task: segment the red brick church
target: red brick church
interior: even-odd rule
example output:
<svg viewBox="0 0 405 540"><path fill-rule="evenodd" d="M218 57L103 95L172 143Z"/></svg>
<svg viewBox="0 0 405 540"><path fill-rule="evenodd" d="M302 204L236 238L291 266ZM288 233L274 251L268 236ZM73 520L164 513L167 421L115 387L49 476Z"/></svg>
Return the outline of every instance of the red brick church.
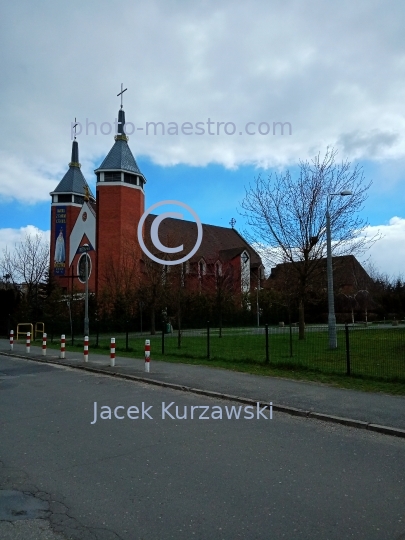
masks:
<svg viewBox="0 0 405 540"><path fill-rule="evenodd" d="M89 290L98 293L108 284L113 267L124 265L130 253L131 261L137 261L133 271L140 276L145 273L145 265L151 262L141 249L137 235L138 224L145 210L145 191L146 179L140 170L130 149L125 131L125 114L121 104L118 116L118 128L113 146L101 164L96 170L96 198L93 194L80 168L78 143L76 137L72 144L72 153L68 171L51 194L51 273L65 292L84 290L86 271L86 256L88 261ZM258 286L263 276L263 266L260 256L235 229L203 224L202 242L196 253L182 265L181 271L186 278L184 282L186 287L196 287L211 276L231 271L233 291L245 293ZM166 246L183 244L183 251L176 254L176 260L188 254L195 244L197 236L196 222L167 218L159 224L159 240ZM143 241L153 255L163 258L151 241L151 226L156 216L148 215L143 230ZM165 267L167 271L179 265Z"/></svg>

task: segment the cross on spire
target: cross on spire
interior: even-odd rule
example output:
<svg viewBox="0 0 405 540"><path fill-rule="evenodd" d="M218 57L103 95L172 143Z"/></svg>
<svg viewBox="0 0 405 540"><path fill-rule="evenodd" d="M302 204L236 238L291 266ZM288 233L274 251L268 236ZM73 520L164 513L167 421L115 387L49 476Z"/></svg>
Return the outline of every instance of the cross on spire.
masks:
<svg viewBox="0 0 405 540"><path fill-rule="evenodd" d="M124 89L123 88L123 83L121 83L121 92L117 94L117 98L119 96L121 96L121 110L123 107L123 94L127 89L128 88Z"/></svg>
<svg viewBox="0 0 405 540"><path fill-rule="evenodd" d="M232 217L229 223L231 226L233 230L236 223L236 220L233 218Z"/></svg>
<svg viewBox="0 0 405 540"><path fill-rule="evenodd" d="M75 123L73 127L73 128L75 132L74 140L75 139L76 141L76 128L78 124L75 116Z"/></svg>

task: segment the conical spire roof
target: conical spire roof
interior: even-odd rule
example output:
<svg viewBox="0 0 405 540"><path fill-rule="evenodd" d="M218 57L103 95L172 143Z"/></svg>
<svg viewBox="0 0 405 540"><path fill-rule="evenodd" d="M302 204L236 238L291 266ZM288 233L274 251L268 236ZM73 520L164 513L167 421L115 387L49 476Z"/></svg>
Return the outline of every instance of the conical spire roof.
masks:
<svg viewBox="0 0 405 540"><path fill-rule="evenodd" d="M56 188L53 193L72 193L80 195L85 195L86 189L87 187L91 198L95 199L80 169L78 143L75 139L72 144L72 152L68 170Z"/></svg>
<svg viewBox="0 0 405 540"><path fill-rule="evenodd" d="M100 166L95 172L106 170L110 171L113 170L123 170L132 173L139 174L143 176L128 145L128 138L125 134L125 113L123 109L120 109L118 115L118 132L115 138L115 143L105 158Z"/></svg>
<svg viewBox="0 0 405 540"><path fill-rule="evenodd" d="M127 142L123 139L117 139L101 165L96 171L97 172L104 170L122 170L138 174L142 174L129 147Z"/></svg>

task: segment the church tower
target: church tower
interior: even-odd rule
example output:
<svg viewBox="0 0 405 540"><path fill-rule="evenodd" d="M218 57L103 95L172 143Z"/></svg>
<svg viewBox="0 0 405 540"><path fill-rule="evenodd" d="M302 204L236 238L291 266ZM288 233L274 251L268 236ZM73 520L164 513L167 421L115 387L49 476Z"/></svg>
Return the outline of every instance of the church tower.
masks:
<svg viewBox="0 0 405 540"><path fill-rule="evenodd" d="M97 227L96 231L97 253L97 292L101 291L105 283L111 280L118 279L119 272L133 271L134 265L138 265L141 258L141 251L137 237L137 229L138 223L144 211L144 185L147 181L140 170L128 145L128 138L125 133L125 114L121 103L121 108L118 115L118 128L115 137L115 143L99 168L95 170L97 178L96 194L97 200Z"/></svg>
<svg viewBox="0 0 405 540"><path fill-rule="evenodd" d="M79 247L74 244L86 243L88 237L95 236L95 200L83 175L80 168L78 143L75 137L72 146L72 152L68 170L54 191L50 193L52 198L51 211L51 238L50 269L51 273L66 292L71 290L74 286L80 289L84 287L83 281L77 277L79 273L75 267L76 259L78 259L76 249ZM91 229L94 222L94 235L90 232L87 237L82 235L79 241L72 244L72 240L76 240L78 217L85 213L85 222L87 218L86 208L90 216L86 229ZM90 264L95 267L95 253L92 254ZM72 234L75 228L76 233ZM93 290L95 285L94 281Z"/></svg>

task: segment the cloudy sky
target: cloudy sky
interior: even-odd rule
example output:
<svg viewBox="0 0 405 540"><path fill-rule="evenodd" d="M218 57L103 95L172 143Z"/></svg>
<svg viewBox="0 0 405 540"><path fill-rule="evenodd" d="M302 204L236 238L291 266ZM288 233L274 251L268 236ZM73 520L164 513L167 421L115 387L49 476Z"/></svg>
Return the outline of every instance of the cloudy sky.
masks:
<svg viewBox="0 0 405 540"><path fill-rule="evenodd" d="M253 0L248 3L207 0L122 0L118 3L104 0L73 0L66 2L17 0L2 7L0 42L1 51L0 116L0 248L12 244L33 227L48 232L50 219L50 195L68 168L71 148L71 123L76 116L82 127L78 139L83 173L95 193L94 171L113 144L113 133L107 134L118 113L120 84L125 84L124 105L126 116L135 129L128 142L146 179L147 207L163 199L178 199L192 206L204 222L227 226L232 217L237 219L237 228L243 229L243 220L237 212L245 187L258 173L266 175L273 170L294 169L300 159L310 159L330 145L339 149L339 156L360 164L372 186L362 214L370 223L369 235L379 229L384 236L370 251L371 260L381 272L394 276L405 273L405 41L403 37L405 11L401 0L345 0L330 2L318 0ZM164 122L165 135L146 134L146 122ZM273 122L290 122L291 136L286 124L284 134L273 134ZM170 121L180 126L178 135L167 133ZM181 132L181 125L187 122L194 127ZM204 133L196 129L197 122L202 122Z"/></svg>

